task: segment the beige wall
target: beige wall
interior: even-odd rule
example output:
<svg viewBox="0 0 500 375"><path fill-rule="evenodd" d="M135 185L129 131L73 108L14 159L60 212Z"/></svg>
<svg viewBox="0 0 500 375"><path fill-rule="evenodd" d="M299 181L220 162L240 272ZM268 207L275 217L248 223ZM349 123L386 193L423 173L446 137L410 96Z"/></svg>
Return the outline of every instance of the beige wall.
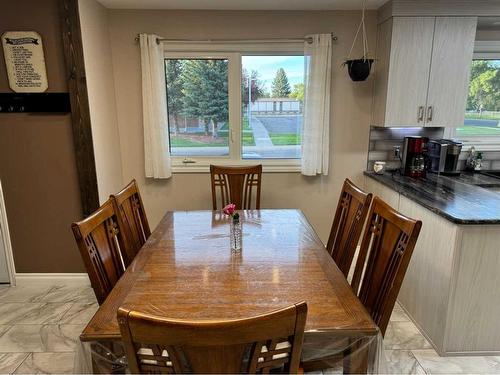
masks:
<svg viewBox="0 0 500 375"><path fill-rule="evenodd" d="M98 187L99 199L101 203L107 200L109 195L120 190L123 184L119 134L116 111L115 92L112 70L112 65L110 43L108 28L108 10L95 0L79 0L79 8L85 66L89 99L90 112Z"/></svg>
<svg viewBox="0 0 500 375"><path fill-rule="evenodd" d="M171 38L246 38L253 39L271 37L295 38L311 33L334 32L338 39L333 48L332 78L332 113L330 175L322 177L305 177L297 173L266 173L263 178L262 207L267 208L299 208L303 210L322 239L326 242L342 181L348 177L361 184L367 156L372 81L354 83L349 79L346 70L340 66L348 52L360 18L360 11L265 11L156 11L110 10L110 31L117 111L121 143L124 182L136 177L138 181L151 225L155 226L167 209L211 209L209 174L175 174L170 180L158 181L144 178L144 166L141 103L140 66L139 49L133 38L140 32L152 33ZM367 29L372 52L375 47L376 17L374 11L367 14Z"/></svg>
<svg viewBox="0 0 500 375"><path fill-rule="evenodd" d="M4 191L6 208L9 224L16 271L21 273L32 272L84 272L84 267L70 228L71 222L80 220L82 215L73 141L70 114L9 114L1 113L0 118L0 177ZM2 1L0 5L0 34L8 30L35 30L42 36L48 76L48 92L68 92L67 87L59 17L58 0L43 0L43 6L39 0L17 0L15 1ZM0 92L12 92L9 88L2 49L0 47Z"/></svg>

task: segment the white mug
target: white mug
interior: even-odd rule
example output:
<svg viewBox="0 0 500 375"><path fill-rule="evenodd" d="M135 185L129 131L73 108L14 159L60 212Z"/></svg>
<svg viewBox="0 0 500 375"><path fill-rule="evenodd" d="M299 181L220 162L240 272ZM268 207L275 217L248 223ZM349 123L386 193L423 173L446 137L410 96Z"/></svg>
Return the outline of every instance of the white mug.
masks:
<svg viewBox="0 0 500 375"><path fill-rule="evenodd" d="M384 170L386 163L387 162L381 161L376 161L373 166L373 168L374 172L378 174L382 174Z"/></svg>

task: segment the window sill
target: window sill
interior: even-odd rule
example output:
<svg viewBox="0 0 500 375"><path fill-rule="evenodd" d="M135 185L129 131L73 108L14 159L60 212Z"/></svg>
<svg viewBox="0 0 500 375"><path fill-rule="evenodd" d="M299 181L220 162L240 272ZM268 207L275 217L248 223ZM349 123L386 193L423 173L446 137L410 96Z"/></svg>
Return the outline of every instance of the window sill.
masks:
<svg viewBox="0 0 500 375"><path fill-rule="evenodd" d="M467 151L471 148L469 147L474 147L476 151L486 152L491 151L500 151L500 141L490 141L492 142L484 141L476 141L472 140L468 139L470 140L462 141L463 148L462 146L462 151Z"/></svg>

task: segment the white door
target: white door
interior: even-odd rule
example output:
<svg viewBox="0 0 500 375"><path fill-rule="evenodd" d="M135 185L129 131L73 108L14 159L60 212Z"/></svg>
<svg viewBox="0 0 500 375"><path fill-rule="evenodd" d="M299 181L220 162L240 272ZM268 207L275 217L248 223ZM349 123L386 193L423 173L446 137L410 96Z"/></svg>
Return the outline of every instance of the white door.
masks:
<svg viewBox="0 0 500 375"><path fill-rule="evenodd" d="M426 105L427 92L432 49L435 17L394 17L390 50L390 61L387 94L385 126L424 126L423 111Z"/></svg>
<svg viewBox="0 0 500 375"><path fill-rule="evenodd" d="M458 127L463 125L464 121L467 96L477 22L477 17L437 17L436 21L431 65L426 113L426 126L443 127Z"/></svg>
<svg viewBox="0 0 500 375"><path fill-rule="evenodd" d="M5 237L3 233L4 232L2 227L1 226L2 222L0 220L0 283L10 283L8 270L7 266L7 262L5 244Z"/></svg>
<svg viewBox="0 0 500 375"><path fill-rule="evenodd" d="M7 223L7 219L3 195L2 187L0 181L0 283L10 283L9 271L7 261L7 247L8 245L10 250L10 243L9 232Z"/></svg>

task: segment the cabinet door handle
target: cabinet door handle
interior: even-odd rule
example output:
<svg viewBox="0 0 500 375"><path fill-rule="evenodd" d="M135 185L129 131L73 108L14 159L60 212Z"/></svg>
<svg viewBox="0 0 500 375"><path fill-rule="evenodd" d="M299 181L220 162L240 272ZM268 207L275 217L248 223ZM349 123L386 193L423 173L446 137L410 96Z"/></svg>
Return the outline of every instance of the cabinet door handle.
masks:
<svg viewBox="0 0 500 375"><path fill-rule="evenodd" d="M418 109L418 113L417 122L420 122L424 120L424 106L419 106Z"/></svg>
<svg viewBox="0 0 500 375"><path fill-rule="evenodd" d="M433 115L433 108L432 106L428 106L427 111L427 121L432 121Z"/></svg>

